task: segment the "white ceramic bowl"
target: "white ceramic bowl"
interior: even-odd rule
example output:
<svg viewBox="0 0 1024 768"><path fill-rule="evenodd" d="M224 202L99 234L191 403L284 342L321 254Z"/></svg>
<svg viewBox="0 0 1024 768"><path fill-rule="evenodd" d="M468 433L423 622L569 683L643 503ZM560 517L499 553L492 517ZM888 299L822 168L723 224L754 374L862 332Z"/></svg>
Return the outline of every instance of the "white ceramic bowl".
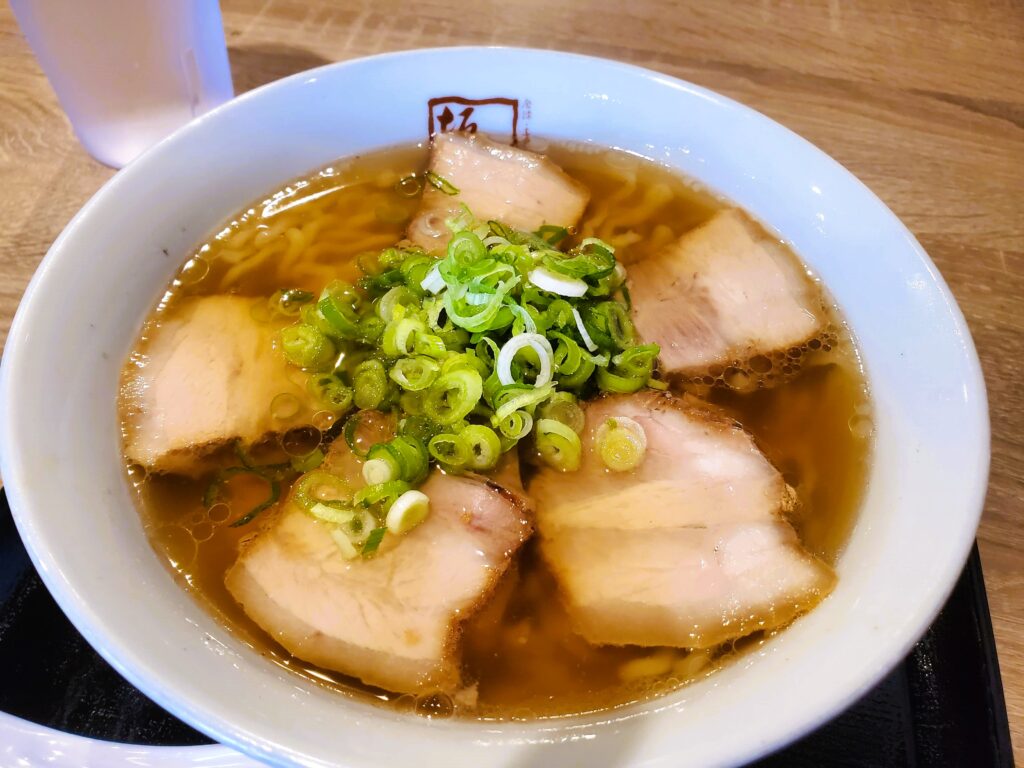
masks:
<svg viewBox="0 0 1024 768"><path fill-rule="evenodd" d="M328 66L261 88L203 117L152 149L116 176L84 207L52 247L26 293L8 340L2 368L2 471L18 527L46 584L79 630L122 674L168 710L209 735L262 759L282 764L370 766L669 766L735 764L776 749L844 709L895 665L927 627L953 586L973 540L985 490L989 453L986 397L979 365L964 319L930 259L896 217L854 177L810 144L761 115L701 88L642 69L592 58L540 51L472 48L407 52ZM611 714L523 724L429 721L347 700L282 671L245 647L177 586L148 546L121 469L115 399L118 372L144 318L189 250L236 210L284 181L341 156L427 139L429 100L453 95L475 100L501 96L517 103L517 132L623 148L684 172L745 207L782 234L828 286L860 343L874 399L877 432L869 486L855 531L838 565L840 580L833 595L756 654L678 693ZM475 105L469 121L498 134L511 129L512 103Z"/></svg>

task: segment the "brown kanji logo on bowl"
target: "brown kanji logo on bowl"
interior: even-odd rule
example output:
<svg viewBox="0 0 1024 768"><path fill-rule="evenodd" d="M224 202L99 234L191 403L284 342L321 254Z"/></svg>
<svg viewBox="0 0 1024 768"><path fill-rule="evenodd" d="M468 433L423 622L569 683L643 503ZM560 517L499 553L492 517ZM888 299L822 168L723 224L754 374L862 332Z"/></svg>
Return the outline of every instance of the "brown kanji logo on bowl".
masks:
<svg viewBox="0 0 1024 768"><path fill-rule="evenodd" d="M436 134L457 131L465 131L471 133L482 131L500 140L503 136L511 145L519 142L519 100L500 97L481 99L469 99L457 96L445 96L430 99L428 103L428 133L431 138Z"/></svg>

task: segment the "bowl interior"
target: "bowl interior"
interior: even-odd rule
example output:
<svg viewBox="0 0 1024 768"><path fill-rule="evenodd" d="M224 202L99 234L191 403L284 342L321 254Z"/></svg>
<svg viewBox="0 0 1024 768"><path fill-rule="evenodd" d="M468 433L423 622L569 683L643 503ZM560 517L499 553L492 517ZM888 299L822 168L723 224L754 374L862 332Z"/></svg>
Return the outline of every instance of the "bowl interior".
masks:
<svg viewBox="0 0 1024 768"><path fill-rule="evenodd" d="M167 709L210 735L263 758L285 763L396 766L429 757L452 766L557 764L681 766L738 762L782 745L839 711L899 661L940 607L965 559L980 513L988 462L987 409L977 359L962 316L931 262L900 222L860 182L809 144L766 118L710 92L640 69L595 59L548 52L493 49L451 49L390 55L321 68L260 89L208 115L167 139L116 176L80 213L52 248L31 285L11 333L3 361L0 436L3 470L16 520L44 580L79 629L125 676ZM621 148L656 160L707 184L783 234L833 294L859 343L872 390L876 425L874 459L862 512L839 566L840 581L832 597L758 652L700 683L644 705L595 716L534 723L493 724L428 721L346 700L270 665L228 632L175 584L147 543L122 475L114 398L119 370L144 318L187 253L232 213L284 181L340 157L428 138L428 125L439 127L443 106L473 107L469 117L484 132L543 136Z"/></svg>

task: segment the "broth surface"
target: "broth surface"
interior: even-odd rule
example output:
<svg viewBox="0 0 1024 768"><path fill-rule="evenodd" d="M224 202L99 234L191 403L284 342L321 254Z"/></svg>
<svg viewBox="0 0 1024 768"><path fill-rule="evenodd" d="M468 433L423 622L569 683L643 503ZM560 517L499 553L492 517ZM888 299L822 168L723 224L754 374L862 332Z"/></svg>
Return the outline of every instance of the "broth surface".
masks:
<svg viewBox="0 0 1024 768"><path fill-rule="evenodd" d="M468 678L478 682L479 703L475 708L434 698L419 700L378 690L295 659L245 615L224 586L224 574L237 557L239 546L258 532L258 523L232 529L225 522L261 501L267 490L260 481L241 476L230 482L229 502L204 509L202 497L210 479L147 474L138 467L128 467L147 534L178 580L236 634L272 661L347 695L373 698L427 714L464 713L476 717L505 719L576 714L636 702L703 676L762 639L758 634L706 656L687 655L683 650L592 646L573 633L558 598L556 584L530 541L490 604L465 625L463 656ZM425 167L425 148L407 147L343 161L292 183L244 211L195 251L174 281L144 330L129 366L137 364L149 331L175 312L178 301L185 296L226 293L253 297L253 312L258 318L267 296L280 289L297 288L317 292L333 278L355 279L359 254L382 249L399 241L419 199L396 192L396 181ZM703 397L727 411L755 437L760 448L796 490L801 504L791 519L807 549L834 564L854 522L866 474L871 426L867 391L854 344L835 315L828 334L772 363L786 382L773 388L739 392L722 381L678 382L678 387ZM625 265L645 257L706 220L725 204L669 171L624 153L563 145L537 147L590 189L592 198L576 237L597 236L613 244ZM227 448L204 459L208 472L233 462ZM273 444L262 449L270 456L281 451Z"/></svg>

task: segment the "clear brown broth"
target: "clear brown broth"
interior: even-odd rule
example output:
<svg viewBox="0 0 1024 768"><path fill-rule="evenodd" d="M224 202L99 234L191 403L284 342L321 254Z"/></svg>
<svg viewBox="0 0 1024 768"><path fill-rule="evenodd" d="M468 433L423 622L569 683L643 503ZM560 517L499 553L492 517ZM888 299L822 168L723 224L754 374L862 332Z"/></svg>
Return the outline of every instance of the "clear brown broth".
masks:
<svg viewBox="0 0 1024 768"><path fill-rule="evenodd" d="M344 161L290 184L239 214L192 255L145 327L136 353L144 353L147 333L174 312L181 297L226 292L254 297L254 303L281 288L299 287L318 292L329 278L357 276L357 255L398 242L418 200L395 193L394 181L423 168L425 149L408 147ZM589 645L572 632L551 577L532 544L528 544L491 605L465 624L463 653L467 679L478 681L478 706L453 708L457 714L499 719L572 714L609 708L648 698L711 672L763 638L758 635L716 651L704 667L681 651ZM870 411L866 386L852 341L835 315L829 335L799 353L799 373L789 370L784 384L741 394L720 383L687 382L677 385L724 408L754 435L759 445L797 491L801 504L792 520L807 548L834 563L852 528L864 483L870 445ZM243 613L224 586L224 575L244 542L258 531L255 525L231 529L224 520L260 501L265 487L241 477L231 482L229 510L222 505L206 512L201 499L209 479L151 475L129 466L146 532L179 581L240 637L273 662L347 695L382 701L423 713L447 714L450 702L393 695L293 658ZM626 264L640 259L707 219L725 204L664 168L619 152L552 144L543 150L591 191L592 198L578 236L598 235L614 243ZM652 657L676 661L672 671L626 683L619 677L624 664ZM232 461L224 450L205 459L209 472Z"/></svg>

